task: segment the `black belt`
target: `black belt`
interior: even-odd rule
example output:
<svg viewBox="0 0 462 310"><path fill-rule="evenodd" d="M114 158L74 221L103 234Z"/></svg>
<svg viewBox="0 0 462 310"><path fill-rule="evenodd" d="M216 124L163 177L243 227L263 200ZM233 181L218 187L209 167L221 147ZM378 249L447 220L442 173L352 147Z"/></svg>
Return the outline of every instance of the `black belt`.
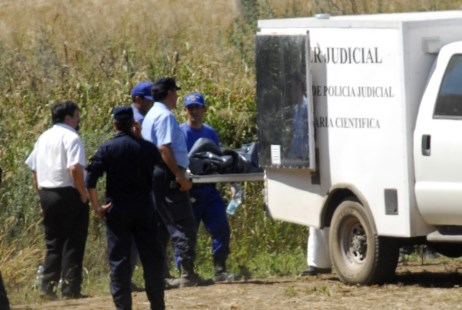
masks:
<svg viewBox="0 0 462 310"><path fill-rule="evenodd" d="M53 191L66 190L73 189L77 190L76 188L71 186L66 186L68 187L56 187L52 188L46 187L40 187L39 190Z"/></svg>
<svg viewBox="0 0 462 310"><path fill-rule="evenodd" d="M162 169L166 170L167 171L172 174L173 174L168 166L164 163L159 163L161 164L156 165ZM182 166L178 165L178 167L182 172L183 170L183 172L187 170L187 169Z"/></svg>

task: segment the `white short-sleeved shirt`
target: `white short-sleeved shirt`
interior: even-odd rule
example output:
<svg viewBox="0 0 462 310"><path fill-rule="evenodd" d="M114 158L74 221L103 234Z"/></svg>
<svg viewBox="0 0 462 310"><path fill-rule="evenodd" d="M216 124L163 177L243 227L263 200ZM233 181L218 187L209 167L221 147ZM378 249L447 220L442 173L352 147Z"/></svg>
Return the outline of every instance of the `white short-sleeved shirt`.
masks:
<svg viewBox="0 0 462 310"><path fill-rule="evenodd" d="M144 139L153 143L159 147L163 145L171 144L175 159L178 165L186 169L189 165L188 153L184 133L180 130L178 121L176 119L174 114L169 110L167 106L160 102L155 102L153 106L146 115L142 127L142 135Z"/></svg>
<svg viewBox="0 0 462 310"><path fill-rule="evenodd" d="M46 188L75 187L75 186L69 171L70 167L76 164L80 164L84 169L85 165L85 152L83 144L77 132L71 127L62 123L58 123L46 131L40 136L36 142L33 150L25 162L31 170L36 172L38 185L39 188Z"/></svg>

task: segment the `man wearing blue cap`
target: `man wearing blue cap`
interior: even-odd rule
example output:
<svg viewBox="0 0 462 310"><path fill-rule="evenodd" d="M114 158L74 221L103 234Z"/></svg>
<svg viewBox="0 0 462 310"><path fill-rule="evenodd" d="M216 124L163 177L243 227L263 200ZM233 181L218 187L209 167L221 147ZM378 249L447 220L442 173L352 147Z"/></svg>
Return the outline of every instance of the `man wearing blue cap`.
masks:
<svg viewBox="0 0 462 310"><path fill-rule="evenodd" d="M190 194L193 199L193 211L198 225L203 222L207 231L211 234L212 240L212 254L215 271L214 276L214 282L232 281L235 276L226 272L226 261L230 251L230 227L228 222L224 203L219 191L215 188L214 184L202 184L200 185L194 185L190 192ZM196 141L200 138L208 138L215 142L218 147L220 144L218 137L214 129L210 126L202 122L206 111L204 96L198 92L194 92L187 95L184 100L185 111L188 117L187 121L179 126L185 135L188 151L190 150Z"/></svg>
<svg viewBox="0 0 462 310"><path fill-rule="evenodd" d="M132 130L134 122L133 111L130 106L114 108L113 119L113 125L116 132L115 137L102 144L92 158L87 168L88 173L85 181L92 206L98 216L105 217L107 229L107 241L111 274L110 290L117 309L131 309L132 305L130 282L131 274L131 246L134 241L138 250L143 267L146 293L151 304L151 309L165 309L164 298L164 251L159 241L158 237L154 198L152 194L152 173L154 166L161 161L159 152L155 145L138 137L134 136ZM102 206L99 201L96 186L98 179L106 172L106 203Z"/></svg>
<svg viewBox="0 0 462 310"><path fill-rule="evenodd" d="M141 138L141 129L144 118L153 105L153 100L151 91L153 84L151 81L141 81L136 84L131 91L131 98L132 102L131 106L133 110L133 114L135 122L134 124L133 131L134 135ZM138 252L135 245L137 244L133 243L132 248L131 262L132 268L132 273L133 273L139 260ZM132 291L142 291L142 288L139 288L136 284L132 282L131 287Z"/></svg>
<svg viewBox="0 0 462 310"><path fill-rule="evenodd" d="M197 230L188 191L192 188L192 184L186 176L186 169L189 164L188 153L184 135L180 129L178 122L172 110L176 108L178 97L177 93L179 89L174 78L161 78L154 82L152 89L153 98L155 102L143 121L142 132L143 138L157 145L161 153L163 163L156 165L154 172L154 191L156 198L156 207L159 215L161 228L160 234L162 245L166 249L170 237L178 254L181 273L180 278L166 281L171 287L185 287L211 284L210 282L199 277L195 270L194 262L196 254Z"/></svg>
<svg viewBox="0 0 462 310"><path fill-rule="evenodd" d="M153 99L151 90L153 85L152 81L142 81L137 83L131 91L132 106L134 115L134 120L141 125L146 115L153 105Z"/></svg>

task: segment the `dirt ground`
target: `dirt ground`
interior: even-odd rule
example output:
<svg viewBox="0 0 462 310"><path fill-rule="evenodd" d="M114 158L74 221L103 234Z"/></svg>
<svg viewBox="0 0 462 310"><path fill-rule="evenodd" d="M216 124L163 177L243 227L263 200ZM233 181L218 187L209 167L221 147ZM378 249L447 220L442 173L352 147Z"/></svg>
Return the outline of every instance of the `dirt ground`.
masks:
<svg viewBox="0 0 462 310"><path fill-rule="evenodd" d="M237 310L260 309L400 309L462 309L462 261L457 260L448 262L415 262L398 265L396 278L393 282L379 286L347 286L340 282L335 274L330 274L312 277L288 277L270 278L263 280L218 284L206 287L186 288L166 291L166 309L226 309ZM96 296L84 299L68 301L57 301L31 305L13 306L13 310L58 309L89 310L115 309L109 294L105 296ZM149 308L145 293L133 293L133 310L144 310Z"/></svg>

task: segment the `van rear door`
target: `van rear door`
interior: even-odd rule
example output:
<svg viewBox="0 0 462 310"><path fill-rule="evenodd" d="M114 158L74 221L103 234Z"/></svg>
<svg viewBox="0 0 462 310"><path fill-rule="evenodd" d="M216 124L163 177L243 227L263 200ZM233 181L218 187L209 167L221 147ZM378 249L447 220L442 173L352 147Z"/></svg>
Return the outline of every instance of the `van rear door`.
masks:
<svg viewBox="0 0 462 310"><path fill-rule="evenodd" d="M257 108L257 117L259 145L259 165L265 168L306 169L312 171L316 169L313 115L312 86L310 68L310 57L309 34L304 35L272 34L257 34L255 39L256 53Z"/></svg>

